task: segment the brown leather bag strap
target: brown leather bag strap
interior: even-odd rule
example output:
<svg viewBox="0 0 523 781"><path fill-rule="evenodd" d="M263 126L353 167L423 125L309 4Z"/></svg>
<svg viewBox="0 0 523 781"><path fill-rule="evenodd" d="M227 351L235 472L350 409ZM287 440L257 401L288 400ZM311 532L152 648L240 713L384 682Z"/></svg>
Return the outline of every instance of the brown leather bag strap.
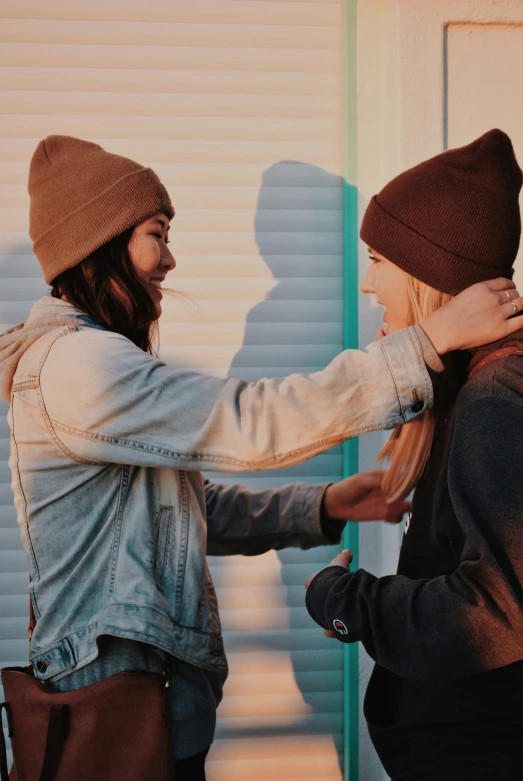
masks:
<svg viewBox="0 0 523 781"><path fill-rule="evenodd" d="M62 704L51 706L49 715L45 751L42 767L38 781L54 781L58 770L64 747L67 737L69 721L69 709L67 705ZM97 747L93 747L93 751Z"/></svg>
<svg viewBox="0 0 523 781"><path fill-rule="evenodd" d="M7 702L0 703L0 781L9 781L9 774L7 762L7 748L4 733L2 726L2 710L5 709L7 719L8 731L8 737L11 738L12 734L12 724L9 706Z"/></svg>
<svg viewBox="0 0 523 781"><path fill-rule="evenodd" d="M508 355L519 355L523 356L523 350L515 347L506 347L496 351L488 355L479 362L469 373L468 377L469 379L482 368L492 362Z"/></svg>
<svg viewBox="0 0 523 781"><path fill-rule="evenodd" d="M34 613L33 602L30 593L29 598L29 622L28 629L29 641L31 641L35 626L36 626L36 618ZM31 583L31 577L28 582Z"/></svg>

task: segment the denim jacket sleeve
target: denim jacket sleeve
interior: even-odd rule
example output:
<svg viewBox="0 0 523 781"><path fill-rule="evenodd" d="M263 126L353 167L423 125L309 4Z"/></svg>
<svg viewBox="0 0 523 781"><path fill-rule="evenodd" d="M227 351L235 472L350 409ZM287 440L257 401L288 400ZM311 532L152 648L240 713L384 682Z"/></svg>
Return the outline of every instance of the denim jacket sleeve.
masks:
<svg viewBox="0 0 523 781"><path fill-rule="evenodd" d="M208 555L229 555L234 554L257 555L272 549L280 549L286 547L300 547L305 549L315 546L333 543L323 535L321 521L321 503L328 483L320 484L292 483L281 488L255 491L241 485L225 486L205 480L205 490L208 536Z"/></svg>
<svg viewBox="0 0 523 781"><path fill-rule="evenodd" d="M299 463L352 437L372 430L387 429L410 420L433 403L432 384L426 368L421 343L414 327L400 331L368 346L365 350L344 350L322 371L248 383L239 379L222 379L166 366L162 361L147 354L121 335L90 328L83 328L55 340L40 371L41 404L54 438L72 458L99 463L116 463L229 472L283 467Z"/></svg>

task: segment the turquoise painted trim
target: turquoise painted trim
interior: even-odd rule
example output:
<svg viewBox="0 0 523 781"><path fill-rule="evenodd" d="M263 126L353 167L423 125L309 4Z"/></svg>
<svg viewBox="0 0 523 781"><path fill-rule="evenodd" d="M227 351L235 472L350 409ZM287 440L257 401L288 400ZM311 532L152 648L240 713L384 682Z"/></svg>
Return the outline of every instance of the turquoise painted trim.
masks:
<svg viewBox="0 0 523 781"><path fill-rule="evenodd" d="M344 279L343 302L343 349L358 348L358 231L357 152L357 0L343 0L343 115L344 131L343 244ZM359 651L358 644L343 645L344 713L344 781L359 781ZM359 454L358 439L353 439L343 445L343 475L348 476L358 472L359 466ZM357 524L348 524L343 537L343 545L353 552L353 568L358 568L359 552L359 532Z"/></svg>

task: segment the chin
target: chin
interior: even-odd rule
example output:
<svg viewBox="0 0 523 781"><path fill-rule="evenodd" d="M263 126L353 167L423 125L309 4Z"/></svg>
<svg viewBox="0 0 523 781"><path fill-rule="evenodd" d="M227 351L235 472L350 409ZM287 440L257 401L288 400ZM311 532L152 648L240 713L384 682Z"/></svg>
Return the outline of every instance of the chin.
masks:
<svg viewBox="0 0 523 781"><path fill-rule="evenodd" d="M406 322L402 323L390 324L389 333L390 334L397 332L406 328L409 326L409 322Z"/></svg>

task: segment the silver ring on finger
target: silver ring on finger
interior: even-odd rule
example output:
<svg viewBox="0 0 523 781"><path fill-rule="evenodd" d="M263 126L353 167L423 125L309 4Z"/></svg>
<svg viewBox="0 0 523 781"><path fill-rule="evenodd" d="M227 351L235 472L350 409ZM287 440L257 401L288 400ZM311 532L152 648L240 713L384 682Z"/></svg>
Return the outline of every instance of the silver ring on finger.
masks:
<svg viewBox="0 0 523 781"><path fill-rule="evenodd" d="M515 315L518 311L518 308L516 304L515 303L511 301L511 303L514 308L514 313Z"/></svg>
<svg viewBox="0 0 523 781"><path fill-rule="evenodd" d="M506 295L509 303L510 301L511 303L511 294L509 290L507 289L503 291Z"/></svg>

